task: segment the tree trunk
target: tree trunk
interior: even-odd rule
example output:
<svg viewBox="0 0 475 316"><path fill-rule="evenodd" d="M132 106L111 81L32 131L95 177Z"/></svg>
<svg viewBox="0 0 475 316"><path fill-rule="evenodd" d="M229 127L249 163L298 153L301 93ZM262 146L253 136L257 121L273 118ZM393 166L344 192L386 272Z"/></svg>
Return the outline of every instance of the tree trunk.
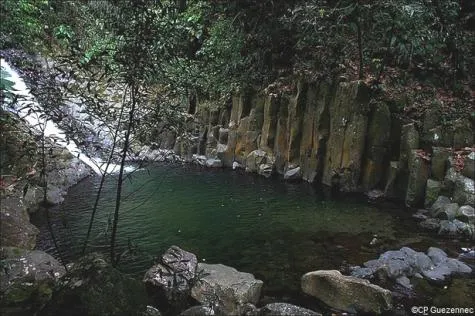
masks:
<svg viewBox="0 0 475 316"><path fill-rule="evenodd" d="M116 266L119 260L120 259L116 256L115 249L116 239L118 222L119 218L119 212L121 203L122 187L124 175L124 170L126 159L126 157L129 147L130 136L134 121L134 114L137 102L136 97L138 92L138 88L135 84L131 84L131 107L129 112L129 116L128 125L125 137L121 160L117 186L116 203L113 220L112 232L111 237L111 251L110 249L111 262L113 266Z"/></svg>

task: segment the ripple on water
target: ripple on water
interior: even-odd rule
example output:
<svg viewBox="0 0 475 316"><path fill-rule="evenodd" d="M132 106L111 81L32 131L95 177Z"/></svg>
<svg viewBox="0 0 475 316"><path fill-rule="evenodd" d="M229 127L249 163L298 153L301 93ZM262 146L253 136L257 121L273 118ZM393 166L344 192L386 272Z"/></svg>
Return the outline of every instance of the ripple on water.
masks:
<svg viewBox="0 0 475 316"><path fill-rule="evenodd" d="M121 266L128 273L141 274L150 266L153 259L174 244L194 253L202 260L230 265L240 270L253 273L265 281L265 289L273 291L297 291L300 286L300 276L309 271L319 269L337 269L343 265L359 265L367 260L376 258L382 251L402 246L398 242L401 238L412 241L408 245L438 245L428 234L415 231L416 225L410 217L395 216L396 209L382 209L363 200L347 197L343 199L329 200L305 183L289 184L277 179L265 179L254 175L238 173L226 170L214 171L180 166L158 165L146 172L135 173L125 184L124 199L120 212L118 244L121 251L128 252L123 258ZM50 216L58 247L55 248L43 217L37 216L32 219L40 227L39 248L61 255L67 260L73 260L79 255L86 232L99 179L89 178L72 188L63 204L50 210ZM115 197L115 183L108 180L93 228L91 250L107 251ZM381 243L373 247L368 245L375 235Z"/></svg>

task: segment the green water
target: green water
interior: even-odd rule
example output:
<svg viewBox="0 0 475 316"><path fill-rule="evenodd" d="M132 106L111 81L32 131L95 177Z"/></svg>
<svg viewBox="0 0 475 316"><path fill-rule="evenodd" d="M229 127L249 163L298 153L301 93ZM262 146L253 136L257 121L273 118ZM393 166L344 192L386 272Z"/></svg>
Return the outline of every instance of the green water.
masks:
<svg viewBox="0 0 475 316"><path fill-rule="evenodd" d="M253 274L265 282L265 293L294 292L299 290L301 275L309 271L321 269L338 269L350 265L360 265L365 261L378 257L383 251L408 246L424 251L430 246L436 246L455 251L462 244L447 242L418 231L416 223L407 212L392 205L374 205L361 197L341 196L330 198L307 183L288 184L279 179L267 179L254 175L224 170L211 170L179 166L162 165L137 172L125 182L124 201L121 208L118 230L118 244L120 251L126 252L121 261L121 270L141 276L152 264L152 260L172 245L177 245L196 254L201 262L222 263ZM38 247L61 256L67 261L74 260L79 255L85 235L99 179L88 178L71 189L64 203L50 211L51 226L57 242L56 248L43 216L38 216L32 220L41 230ZM108 252L107 247L110 237L108 224L114 208L115 194L115 181L109 181L106 186L93 229L91 250ZM378 241L374 246L369 245L375 235Z"/></svg>

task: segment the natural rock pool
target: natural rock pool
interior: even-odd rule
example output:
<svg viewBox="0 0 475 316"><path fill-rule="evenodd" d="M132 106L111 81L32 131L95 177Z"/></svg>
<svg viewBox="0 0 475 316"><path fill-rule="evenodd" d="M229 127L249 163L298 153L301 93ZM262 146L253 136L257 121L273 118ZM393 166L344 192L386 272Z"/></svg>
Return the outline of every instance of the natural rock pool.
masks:
<svg viewBox="0 0 475 316"><path fill-rule="evenodd" d="M368 260L375 259L385 251L407 246L419 251L426 251L429 246L441 247L452 257L458 256L461 247L471 247L470 242L446 240L419 229L410 212L390 203L373 203L361 196L338 195L332 197L306 183L288 183L278 178L268 179L239 171L202 169L192 166L161 164L148 169L135 172L125 183L124 201L121 208L118 231L118 244L124 253L120 266L124 271L141 277L152 264L153 260L172 245L177 245L197 255L199 259L210 263L222 263L253 274L264 282L264 295L284 297L300 293L300 278L306 272L322 269L345 269L351 265L359 265ZM39 213L32 217L32 222L41 229L37 247L54 254L67 262L78 258L84 241L96 192L100 179L91 176L71 189L64 203L49 210L49 217ZM89 250L108 252L111 219L115 203L115 182L111 178L106 185L93 228L92 241Z"/></svg>

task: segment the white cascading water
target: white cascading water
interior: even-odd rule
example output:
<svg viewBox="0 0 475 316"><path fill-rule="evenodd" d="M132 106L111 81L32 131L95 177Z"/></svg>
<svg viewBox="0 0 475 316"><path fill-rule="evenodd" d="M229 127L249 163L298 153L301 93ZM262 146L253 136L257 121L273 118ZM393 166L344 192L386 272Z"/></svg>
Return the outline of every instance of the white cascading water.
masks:
<svg viewBox="0 0 475 316"><path fill-rule="evenodd" d="M44 137L54 139L57 144L65 148L93 170L96 174L101 175L105 173L113 173L119 171L120 166L116 164L109 164L106 171L107 164L100 159L91 158L81 151L74 141L69 138L64 131L59 128L52 120L48 119L43 110L27 87L24 81L15 70L11 68L9 64L3 59L1 59L1 67L9 76L4 79L14 82L12 93L18 97L16 102L13 106L12 110L21 118L27 122L30 126L40 132L44 132ZM135 168L131 166L126 166L125 171L130 173Z"/></svg>

